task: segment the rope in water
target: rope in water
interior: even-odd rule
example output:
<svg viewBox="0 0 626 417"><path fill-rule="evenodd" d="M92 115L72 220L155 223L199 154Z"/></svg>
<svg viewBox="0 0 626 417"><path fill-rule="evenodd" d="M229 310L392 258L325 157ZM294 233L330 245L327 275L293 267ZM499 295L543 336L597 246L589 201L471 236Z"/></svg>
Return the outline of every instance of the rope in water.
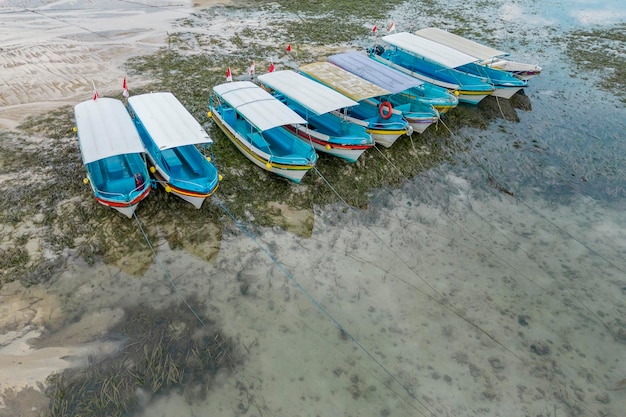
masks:
<svg viewBox="0 0 626 417"><path fill-rule="evenodd" d="M158 265L171 286L186 306L203 327L207 327L205 323L191 305L189 304L184 296L175 284L172 279L169 273L162 263L149 238L142 226L136 213L133 213L133 217L136 223L152 253Z"/></svg>
<svg viewBox="0 0 626 417"><path fill-rule="evenodd" d="M451 305L446 300L446 299L433 285L406 262L382 237L366 225L364 227L368 229L401 263L427 286L433 291L434 295L418 289L418 291L445 308L485 335L508 352L517 359L521 361L521 357L491 334ZM338 194L336 190L331 187L341 201L345 203L348 209L352 209L352 207L346 203L342 196ZM400 278L396 277L400 281L417 290L417 287ZM317 169L315 170L323 179L328 185L329 183ZM375 148L391 163L391 162L376 146ZM392 164L401 174L403 173L398 167Z"/></svg>
<svg viewBox="0 0 626 417"><path fill-rule="evenodd" d="M526 207L557 230L578 243L595 255L604 260L608 264L622 273L626 273L623 269L593 249L588 245L546 217L538 210L522 199L515 197L515 194L508 189L501 181L496 178L486 166L482 163L469 151L465 152L476 165L486 173L491 181L496 185L498 189L515 198L520 203ZM481 246L487 250L505 265L518 273L529 281L543 289L545 289L537 282L505 261L504 259L475 239ZM614 335L614 331L598 314L589 307L578 297L572 297L601 324L608 330L610 334ZM442 122L443 125L450 133L454 137L456 136L446 124ZM480 218L495 229L487 220ZM473 237L470 232L465 232L469 235ZM459 224L455 221L459 227L463 229ZM564 291L568 291L566 288Z"/></svg>
<svg viewBox="0 0 626 417"><path fill-rule="evenodd" d="M578 243L595 255L617 270L623 273L626 273L624 269L617 265L607 258L592 248L587 244L574 236L569 232L558 225L546 217L540 212L529 204L523 200L518 198L516 200L532 211L548 223L565 235ZM475 157L472 153L468 151L466 153L489 177L498 187L500 189L506 192L509 189L491 173L489 169ZM443 126L449 131L452 136L456 136L446 124L442 122ZM511 195L510 190L507 194Z"/></svg>
<svg viewBox="0 0 626 417"><path fill-rule="evenodd" d="M330 319L340 332L348 338L368 357L394 381L405 390L407 394L427 410L430 415L434 416L434 413L421 401L390 371L371 353L349 332L345 328L314 296L309 293L287 269L280 263L258 239L255 235L244 226L225 206L220 200L213 196L212 201L226 213L238 227L241 230L254 242L276 267L280 269L295 286L329 319ZM407 401L408 404L422 415L426 415L418 408ZM336 192L329 182L323 179L331 189ZM406 401L402 396L399 397ZM389 388L393 390L391 387L387 386Z"/></svg>

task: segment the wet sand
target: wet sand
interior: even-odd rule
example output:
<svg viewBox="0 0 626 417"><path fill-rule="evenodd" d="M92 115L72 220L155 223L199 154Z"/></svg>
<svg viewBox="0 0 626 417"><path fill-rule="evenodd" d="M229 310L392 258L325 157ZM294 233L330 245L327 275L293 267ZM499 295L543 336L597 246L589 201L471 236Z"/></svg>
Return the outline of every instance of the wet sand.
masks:
<svg viewBox="0 0 626 417"><path fill-rule="evenodd" d="M123 79L126 74L123 65L129 57L152 53L167 45L167 37L177 32L178 28L175 21L186 17L195 10L219 4L227 4L229 0L219 1L204 0L195 2L183 1L164 1L126 2L122 1L75 3L51 0L38 2L0 0L0 6L3 29L0 33L0 67L2 71L2 93L0 97L0 128L13 129L26 118L66 105L73 105L92 96L94 84L101 95L121 92ZM146 82L139 76L132 81L136 87Z"/></svg>

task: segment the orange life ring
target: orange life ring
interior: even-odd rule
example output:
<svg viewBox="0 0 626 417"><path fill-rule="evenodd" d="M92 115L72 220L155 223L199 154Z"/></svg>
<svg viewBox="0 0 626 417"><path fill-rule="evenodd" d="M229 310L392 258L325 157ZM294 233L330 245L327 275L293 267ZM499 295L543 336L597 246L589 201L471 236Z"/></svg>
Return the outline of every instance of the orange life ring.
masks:
<svg viewBox="0 0 626 417"><path fill-rule="evenodd" d="M382 118L386 120L392 117L392 106L390 102L388 101L384 101L380 104L379 109L379 113L381 117Z"/></svg>

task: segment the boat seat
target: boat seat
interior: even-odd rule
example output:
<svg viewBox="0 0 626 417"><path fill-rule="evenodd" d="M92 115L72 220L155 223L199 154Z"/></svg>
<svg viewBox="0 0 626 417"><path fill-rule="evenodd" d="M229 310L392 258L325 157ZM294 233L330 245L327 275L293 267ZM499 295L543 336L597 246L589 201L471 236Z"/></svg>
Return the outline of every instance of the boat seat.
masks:
<svg viewBox="0 0 626 417"><path fill-rule="evenodd" d="M266 150L269 149L269 145L267 141L262 137L262 135L257 132L255 132L249 135L252 144L256 147L262 150Z"/></svg>
<svg viewBox="0 0 626 417"><path fill-rule="evenodd" d="M122 194L126 195L136 188L136 186L134 178L128 177L123 178L111 181L108 182L107 187L108 191L115 194Z"/></svg>
<svg viewBox="0 0 626 417"><path fill-rule="evenodd" d="M165 162L171 173L177 173L181 170L182 166L181 162L179 158L172 149L167 149L162 151L162 155Z"/></svg>
<svg viewBox="0 0 626 417"><path fill-rule="evenodd" d="M204 157L199 158L197 153L194 148L190 148L194 145L188 145L173 149L178 156L180 161L185 165L187 169L194 173L194 174L199 175L202 173L201 164Z"/></svg>
<svg viewBox="0 0 626 417"><path fill-rule="evenodd" d="M230 108L223 108L222 115L222 117L224 121L224 123L232 127L235 127L236 123L236 113L234 109Z"/></svg>
<svg viewBox="0 0 626 417"><path fill-rule="evenodd" d="M120 158L118 157L110 157L105 159L106 169L108 173L108 178L111 180L118 180L122 178L124 173L124 167Z"/></svg>

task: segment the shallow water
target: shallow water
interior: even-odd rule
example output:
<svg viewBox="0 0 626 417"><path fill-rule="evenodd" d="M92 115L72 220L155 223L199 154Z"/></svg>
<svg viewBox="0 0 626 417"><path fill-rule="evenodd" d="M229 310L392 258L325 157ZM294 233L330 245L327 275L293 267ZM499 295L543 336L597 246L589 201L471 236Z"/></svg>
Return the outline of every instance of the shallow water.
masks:
<svg viewBox="0 0 626 417"><path fill-rule="evenodd" d="M513 416L619 416L626 407L624 348L626 344L626 293L625 144L626 112L618 98L598 88L598 73L581 73L564 53L561 35L569 29L594 24L608 11L613 18L603 24L625 21L622 2L529 2L519 3L499 2L490 6L448 2L460 26L484 27L500 48L514 50L512 59L539 63L545 71L526 88L531 110L511 109L505 101L490 104L519 120L497 116L484 128L463 128L448 141L453 161L407 180L400 188L372 191L369 208L316 207L313 234L306 239L277 229L263 229L251 237L233 225L226 232L216 259L209 263L183 250L170 249L165 238L155 242L159 257L142 277L132 277L109 265L90 265L74 257L48 287L25 290L21 298L48 297L47 318L74 316L72 325L54 331L75 337L62 339L71 364L82 364L85 360L79 348L96 334L102 341L93 355L114 351L119 341L107 334L107 327L123 319L123 308L142 303L157 307L194 296L206 302L200 314L215 322L240 343L246 361L231 373L219 373L205 400L188 402L183 392L145 400L140 416L210 415L215 416ZM391 12L400 31L409 20L416 26L437 25L437 16L420 13L410 4ZM500 19L465 22L459 16L496 16Z"/></svg>

